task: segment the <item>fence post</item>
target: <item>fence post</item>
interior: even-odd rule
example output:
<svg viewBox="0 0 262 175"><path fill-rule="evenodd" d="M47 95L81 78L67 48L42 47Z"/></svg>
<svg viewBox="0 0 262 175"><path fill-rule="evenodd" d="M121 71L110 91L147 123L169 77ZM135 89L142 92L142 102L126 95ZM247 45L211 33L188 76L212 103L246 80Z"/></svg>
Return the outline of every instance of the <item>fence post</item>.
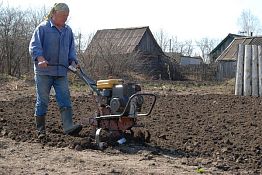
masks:
<svg viewBox="0 0 262 175"><path fill-rule="evenodd" d="M245 50L244 67L244 96L251 96L251 61L252 53L252 49L251 45L245 45Z"/></svg>
<svg viewBox="0 0 262 175"><path fill-rule="evenodd" d="M258 46L256 45L252 45L252 96L256 96L256 98L259 94L258 89Z"/></svg>
<svg viewBox="0 0 262 175"><path fill-rule="evenodd" d="M262 97L262 46L258 46L258 64L259 62L258 72L259 86L259 96Z"/></svg>
<svg viewBox="0 0 262 175"><path fill-rule="evenodd" d="M241 44L239 44L238 47L238 54L237 63L236 80L235 95L241 95L239 96L243 95L243 75L244 59L244 46Z"/></svg>

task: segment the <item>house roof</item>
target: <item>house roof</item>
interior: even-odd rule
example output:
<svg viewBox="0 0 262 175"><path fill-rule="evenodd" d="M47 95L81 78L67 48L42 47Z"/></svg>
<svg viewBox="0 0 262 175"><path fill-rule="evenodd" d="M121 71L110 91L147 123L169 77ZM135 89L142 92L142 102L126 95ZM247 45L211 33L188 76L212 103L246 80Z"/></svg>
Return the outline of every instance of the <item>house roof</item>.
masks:
<svg viewBox="0 0 262 175"><path fill-rule="evenodd" d="M236 61L237 59L238 46L239 44L248 45L262 45L262 36L258 36L254 37L245 37L235 38L232 42L222 53L217 59L216 61Z"/></svg>
<svg viewBox="0 0 262 175"><path fill-rule="evenodd" d="M196 59L203 60L202 57L198 56L185 56L181 55L181 58Z"/></svg>
<svg viewBox="0 0 262 175"><path fill-rule="evenodd" d="M229 33L215 48L209 53L212 54L213 54L216 50L220 48L222 44L223 45L229 38L244 37L241 35L233 34Z"/></svg>
<svg viewBox="0 0 262 175"><path fill-rule="evenodd" d="M86 51L88 52L89 51L93 49L98 46L103 48L104 47L109 47L109 44L111 48L117 48L118 51L121 50L120 52L123 53L132 53L136 49L145 33L148 32L154 38L148 26L144 26L146 27L138 27L126 28L108 29L98 30L94 36Z"/></svg>

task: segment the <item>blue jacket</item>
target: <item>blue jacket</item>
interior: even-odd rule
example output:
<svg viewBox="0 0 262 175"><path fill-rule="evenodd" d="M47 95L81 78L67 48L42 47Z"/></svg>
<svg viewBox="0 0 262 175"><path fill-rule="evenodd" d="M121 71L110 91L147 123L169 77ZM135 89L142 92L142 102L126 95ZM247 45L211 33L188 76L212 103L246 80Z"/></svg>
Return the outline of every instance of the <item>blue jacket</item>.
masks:
<svg viewBox="0 0 262 175"><path fill-rule="evenodd" d="M32 57L34 63L34 70L35 74L43 75L60 76L67 76L67 69L61 66L49 66L46 68L39 68L37 58L39 56L43 56L47 60L49 64L61 64L67 67L74 61L77 62L75 46L74 42L74 38L72 30L67 24L59 31L52 22L51 20L46 20L48 21L44 21L37 26L34 32L29 45L29 52Z"/></svg>

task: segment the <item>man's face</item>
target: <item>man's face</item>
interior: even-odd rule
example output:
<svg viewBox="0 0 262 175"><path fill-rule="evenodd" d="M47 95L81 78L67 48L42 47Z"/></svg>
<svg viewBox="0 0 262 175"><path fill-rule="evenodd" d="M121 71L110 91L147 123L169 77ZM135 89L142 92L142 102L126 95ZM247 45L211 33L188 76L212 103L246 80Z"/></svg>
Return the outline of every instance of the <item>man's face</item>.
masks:
<svg viewBox="0 0 262 175"><path fill-rule="evenodd" d="M69 15L69 12L61 11L55 11L52 18L56 26L61 27L65 25L65 21L66 22Z"/></svg>

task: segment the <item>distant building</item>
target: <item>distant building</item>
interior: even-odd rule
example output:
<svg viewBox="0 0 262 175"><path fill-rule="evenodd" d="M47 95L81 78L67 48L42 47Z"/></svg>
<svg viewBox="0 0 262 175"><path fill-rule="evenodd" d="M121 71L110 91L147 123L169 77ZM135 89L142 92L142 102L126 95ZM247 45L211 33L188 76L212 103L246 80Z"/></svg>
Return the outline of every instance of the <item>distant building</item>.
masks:
<svg viewBox="0 0 262 175"><path fill-rule="evenodd" d="M181 56L180 60L179 65L198 65L203 64L203 60L200 56L196 57L186 56Z"/></svg>
<svg viewBox="0 0 262 175"><path fill-rule="evenodd" d="M239 37L234 39L231 43L221 54L216 60L216 61L218 64L218 79L221 80L229 78L234 78L236 73L236 68L237 62L238 46L239 44L248 45L262 45L262 36L258 36L254 37Z"/></svg>
<svg viewBox="0 0 262 175"><path fill-rule="evenodd" d="M221 54L231 43L235 38L240 37L244 37L241 35L233 34L229 33L214 49L209 53L210 61L211 63L215 62L215 61Z"/></svg>
<svg viewBox="0 0 262 175"><path fill-rule="evenodd" d="M143 65L141 70L138 71L143 72L154 78L169 79L175 79L175 69L174 65L170 60L168 56L166 56L156 41L153 35L148 26L143 27L127 28L108 29L98 30L91 41L84 54L90 55L94 54L98 52L106 52L109 47L111 50L111 54L117 54L121 55L126 54L134 54L139 53L141 64L145 64L142 60L147 60L146 65Z"/></svg>
<svg viewBox="0 0 262 175"><path fill-rule="evenodd" d="M181 65L196 65L203 64L203 59L199 56L183 56L182 54L174 52L165 52L165 55L169 56L171 60L173 60L176 64Z"/></svg>

